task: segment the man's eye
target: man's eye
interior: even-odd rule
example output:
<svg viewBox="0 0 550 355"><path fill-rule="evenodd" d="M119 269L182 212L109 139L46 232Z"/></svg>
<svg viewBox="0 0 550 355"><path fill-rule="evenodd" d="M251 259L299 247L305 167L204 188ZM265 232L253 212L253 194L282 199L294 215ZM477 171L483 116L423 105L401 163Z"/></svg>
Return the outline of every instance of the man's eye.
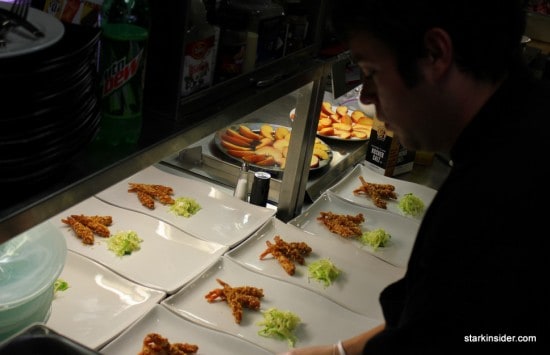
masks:
<svg viewBox="0 0 550 355"><path fill-rule="evenodd" d="M364 78L368 80L368 79L372 79L375 73L375 71L373 70L365 70L363 71L364 77Z"/></svg>

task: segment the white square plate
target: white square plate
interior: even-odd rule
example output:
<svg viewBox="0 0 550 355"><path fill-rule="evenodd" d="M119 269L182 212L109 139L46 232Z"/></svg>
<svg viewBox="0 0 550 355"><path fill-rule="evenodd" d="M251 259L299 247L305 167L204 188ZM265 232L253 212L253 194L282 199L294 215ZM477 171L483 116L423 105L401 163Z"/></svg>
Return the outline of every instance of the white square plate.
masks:
<svg viewBox="0 0 550 355"><path fill-rule="evenodd" d="M352 244L364 251L369 253L393 265L400 267L406 267L420 225L418 220L405 217L379 209L367 208L347 201L328 191L327 191L316 200L305 212L288 222L296 226L309 233L316 235L336 238ZM369 246L363 244L356 238L345 238L329 231L321 221L317 220L321 212L332 212L337 214L354 215L362 213L365 219L361 227L363 232L370 231L381 228L391 235L391 239L385 247L380 247L376 250Z"/></svg>
<svg viewBox="0 0 550 355"><path fill-rule="evenodd" d="M122 334L102 349L101 353L105 355L138 354L141 350L144 337L148 334L154 332L168 339L171 343L184 342L197 345L199 349L197 354L206 355L232 354L247 355L254 355L271 354L270 352L258 346L236 337L201 326L191 322L173 313L161 305L156 305L151 311L129 328Z"/></svg>
<svg viewBox="0 0 550 355"><path fill-rule="evenodd" d="M380 324L379 320L372 319L349 310L321 295L305 288L251 271L228 258L222 257L219 262L177 293L164 300L162 304L178 314L202 325L240 337L275 353L286 351L290 348L286 340L264 337L258 334L262 327L257 324L264 319L261 312L271 308L292 312L300 318L301 322L294 333L297 338L296 347L332 343L348 337L352 334L357 334ZM237 324L227 303L223 301L208 303L204 296L213 290L221 287L216 281L217 277L233 287L244 286L251 286L263 289L264 296L261 300L261 307L259 311L244 309L241 323Z"/></svg>
<svg viewBox="0 0 550 355"><path fill-rule="evenodd" d="M194 180L161 170L155 166L151 166L95 195L100 199L120 207L146 214L173 225L196 237L231 247L237 244L253 233L271 217L275 214L274 210L250 204L231 196L204 182ZM128 192L129 182L151 184L159 184L172 187L174 191L174 198L185 197L195 199L201 208L196 214L187 218L171 213L169 206L156 203L156 207L153 211L141 205L135 193Z"/></svg>
<svg viewBox="0 0 550 355"><path fill-rule="evenodd" d="M401 278L404 274L405 270L389 264L360 250L353 245L333 236L319 235L314 235L305 232L293 225L284 223L274 217L251 237L225 255L253 271L307 288L320 294L347 308L372 318L384 320L378 300L380 292L389 284ZM276 259L270 253L262 261L258 258L267 248L266 241L275 244L274 237L279 236L286 242L306 242L312 249L311 254L305 258L305 265L296 264L295 274L291 276L285 272ZM340 270L340 274L331 285L327 286L308 277L308 265L312 262L321 259L328 259Z"/></svg>
<svg viewBox="0 0 550 355"><path fill-rule="evenodd" d="M152 217L110 205L94 197L91 197L51 218L52 224L60 229L66 237L68 249L83 255L104 265L121 275L137 283L164 291L170 294L174 292L212 264L229 248L223 245L198 239L167 223L158 220ZM111 215L114 223L109 227L111 234L121 231L134 230L143 241L140 245L140 249L128 255L118 256L112 251L108 249L108 242L106 238L95 236L95 245L87 245L82 242L68 225L64 224L61 220L73 214L96 215Z"/></svg>
<svg viewBox="0 0 550 355"><path fill-rule="evenodd" d="M363 165L358 164L340 181L336 184L328 189L337 195L344 199L359 205L389 212L414 219L421 220L424 214L423 213L416 217L405 215L398 207L399 200L407 193L412 193L423 201L425 207L424 211L426 211L436 194L437 190L418 184L389 177L382 175ZM364 195L356 195L352 192L362 186L358 176L362 176L367 182L382 184L390 184L395 186L395 192L398 198L388 200L387 209L383 209L375 206L371 199Z"/></svg>
<svg viewBox="0 0 550 355"><path fill-rule="evenodd" d="M137 284L124 278L105 267L79 254L68 251L64 268L59 278L67 282L69 286L68 290L56 292L52 305L51 314L46 324L50 328L67 337L92 349L98 349L123 331L135 321L145 314L166 296L164 292L148 288Z"/></svg>

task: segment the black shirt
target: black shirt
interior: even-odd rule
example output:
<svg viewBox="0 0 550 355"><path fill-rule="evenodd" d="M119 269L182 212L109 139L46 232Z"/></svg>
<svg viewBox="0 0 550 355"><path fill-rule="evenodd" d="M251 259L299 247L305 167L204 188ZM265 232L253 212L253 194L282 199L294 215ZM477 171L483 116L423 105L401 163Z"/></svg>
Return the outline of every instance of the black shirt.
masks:
<svg viewBox="0 0 550 355"><path fill-rule="evenodd" d="M550 136L546 128L550 119L550 89L530 78L524 67L509 76L461 134L451 153L453 168L428 209L420 227L404 278L385 288L380 297L387 328L367 343L363 354L475 354L481 352L489 354L515 353L520 354L538 353L543 344L542 322L548 323L549 295L548 291L550 250L548 246L550 219L550 178L544 173L550 162ZM517 342L522 336L536 336L536 342Z"/></svg>

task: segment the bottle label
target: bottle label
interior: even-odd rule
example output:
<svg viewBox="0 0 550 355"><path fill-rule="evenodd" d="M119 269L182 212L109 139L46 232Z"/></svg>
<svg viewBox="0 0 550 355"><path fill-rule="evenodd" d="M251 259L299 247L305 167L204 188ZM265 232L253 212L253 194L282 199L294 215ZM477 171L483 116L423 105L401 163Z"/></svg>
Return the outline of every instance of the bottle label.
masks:
<svg viewBox="0 0 550 355"><path fill-rule="evenodd" d="M191 42L185 46L184 52L184 56L182 92L183 95L188 95L200 89L208 87L212 84L215 55L216 46L215 43L215 36L211 36L204 39Z"/></svg>
<svg viewBox="0 0 550 355"><path fill-rule="evenodd" d="M110 67L105 70L103 79L104 81L102 96L107 96L114 90L123 86L135 76L139 69L143 52L142 48L139 53L126 64L128 58L124 57L112 63Z"/></svg>
<svg viewBox="0 0 550 355"><path fill-rule="evenodd" d="M116 24L103 27L103 35L101 39L101 72L102 112L104 116L120 119L134 119L142 115L142 103L145 73L145 49L148 32L142 28L134 25Z"/></svg>

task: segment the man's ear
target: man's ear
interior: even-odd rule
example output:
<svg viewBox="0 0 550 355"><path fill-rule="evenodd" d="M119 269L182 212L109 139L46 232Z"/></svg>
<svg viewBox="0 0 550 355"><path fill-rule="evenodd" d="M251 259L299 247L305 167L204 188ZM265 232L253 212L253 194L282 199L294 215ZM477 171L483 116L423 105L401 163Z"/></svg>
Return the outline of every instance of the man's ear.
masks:
<svg viewBox="0 0 550 355"><path fill-rule="evenodd" d="M453 43L448 33L440 28L432 28L427 31L424 36L425 56L420 62L426 79L437 81L446 75L452 64L453 60Z"/></svg>

